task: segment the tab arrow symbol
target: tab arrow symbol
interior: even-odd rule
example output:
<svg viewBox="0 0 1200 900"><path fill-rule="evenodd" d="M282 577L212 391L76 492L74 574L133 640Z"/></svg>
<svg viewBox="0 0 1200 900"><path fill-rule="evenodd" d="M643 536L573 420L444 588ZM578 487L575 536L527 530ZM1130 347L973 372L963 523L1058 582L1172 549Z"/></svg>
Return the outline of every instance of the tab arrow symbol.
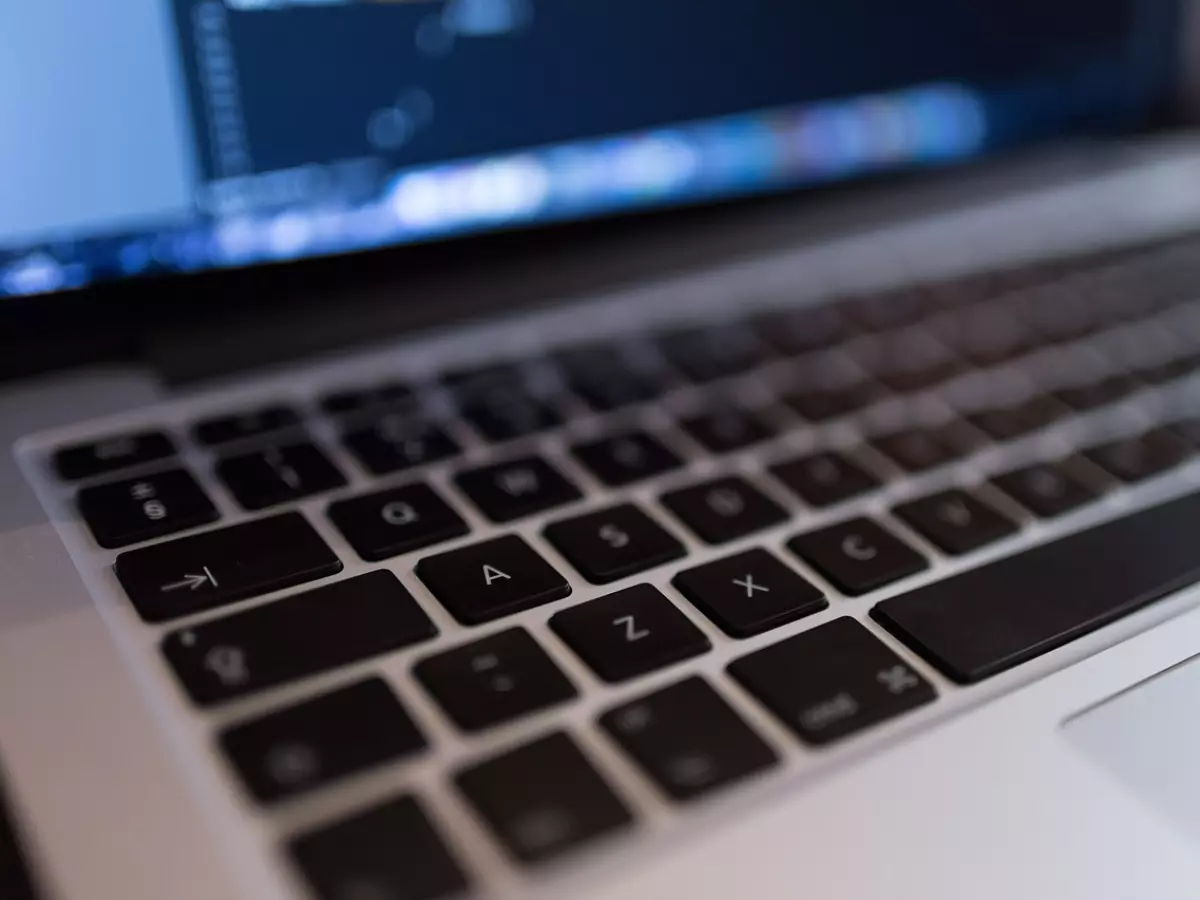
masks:
<svg viewBox="0 0 1200 900"><path fill-rule="evenodd" d="M217 587L218 583L207 566L204 566L202 574L187 574L179 581L163 585L160 591L167 592L187 588L193 591L207 584Z"/></svg>

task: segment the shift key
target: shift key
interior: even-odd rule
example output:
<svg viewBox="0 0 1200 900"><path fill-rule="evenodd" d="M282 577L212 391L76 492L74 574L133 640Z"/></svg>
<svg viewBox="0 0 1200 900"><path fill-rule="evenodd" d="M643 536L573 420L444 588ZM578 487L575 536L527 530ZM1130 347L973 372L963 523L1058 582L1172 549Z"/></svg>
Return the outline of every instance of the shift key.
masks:
<svg viewBox="0 0 1200 900"><path fill-rule="evenodd" d="M121 553L115 561L115 574L142 618L149 622L162 622L331 575L340 571L343 564L300 513L291 512Z"/></svg>

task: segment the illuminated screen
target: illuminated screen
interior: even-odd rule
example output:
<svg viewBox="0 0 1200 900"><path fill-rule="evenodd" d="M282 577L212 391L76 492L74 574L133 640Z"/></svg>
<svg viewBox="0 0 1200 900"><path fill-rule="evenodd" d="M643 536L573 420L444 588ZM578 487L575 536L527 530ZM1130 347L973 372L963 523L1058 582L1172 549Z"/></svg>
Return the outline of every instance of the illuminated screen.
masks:
<svg viewBox="0 0 1200 900"><path fill-rule="evenodd" d="M144 0L114 3L38 0L0 7L0 294L33 294L151 273L240 266L371 248L464 233L824 183L892 169L947 164L1033 140L1076 132L1136 126L1167 89L1177 4L1168 0L837 0L470 0L366 2L359 0Z"/></svg>

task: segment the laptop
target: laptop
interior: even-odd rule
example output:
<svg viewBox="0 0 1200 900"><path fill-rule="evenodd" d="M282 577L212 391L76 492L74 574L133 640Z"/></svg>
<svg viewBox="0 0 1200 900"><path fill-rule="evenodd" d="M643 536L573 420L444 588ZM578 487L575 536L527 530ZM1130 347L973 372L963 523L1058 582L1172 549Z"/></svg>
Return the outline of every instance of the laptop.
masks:
<svg viewBox="0 0 1200 900"><path fill-rule="evenodd" d="M823 898L1194 898L1200 879L1200 662L1200 143L1187 132L1187 7L1171 0L775 3L500 0L388 3L341 0L175 0L115 5L43 0L0 8L0 319L5 343L0 428L13 449L0 466L0 895L9 900L436 900L450 898Z"/></svg>

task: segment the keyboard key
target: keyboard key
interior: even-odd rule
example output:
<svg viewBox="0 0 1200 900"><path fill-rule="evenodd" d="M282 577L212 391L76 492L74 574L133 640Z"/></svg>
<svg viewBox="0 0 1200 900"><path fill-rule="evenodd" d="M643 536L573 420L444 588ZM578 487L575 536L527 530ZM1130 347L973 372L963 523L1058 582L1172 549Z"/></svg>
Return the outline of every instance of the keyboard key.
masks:
<svg viewBox="0 0 1200 900"><path fill-rule="evenodd" d="M724 477L665 494L660 500L668 508L705 542L712 544L725 543L784 522L789 518L787 512L776 503L744 480L736 477Z"/></svg>
<svg viewBox="0 0 1200 900"><path fill-rule="evenodd" d="M1060 646L1200 580L1200 560L1195 551L1195 536L1200 525L1200 493L1194 493L933 583L877 604L871 614L895 635L957 682L970 683L985 679Z"/></svg>
<svg viewBox="0 0 1200 900"><path fill-rule="evenodd" d="M978 411L966 416L967 420L997 441L1013 440L1025 436L1050 425L1064 417L1069 411L1060 403L1047 395L1039 395L1012 406L992 408Z"/></svg>
<svg viewBox="0 0 1200 900"><path fill-rule="evenodd" d="M707 652L712 644L695 625L652 585L640 584L555 614L550 620L550 627L604 680L611 683L627 680Z"/></svg>
<svg viewBox="0 0 1200 900"><path fill-rule="evenodd" d="M768 314L757 320L756 326L759 337L785 356L797 356L832 347L848 338L851 332L839 306L832 303L820 303L800 309Z"/></svg>
<svg viewBox="0 0 1200 900"><path fill-rule="evenodd" d="M218 742L252 796L267 804L294 796L426 748L425 738L382 679L372 678L303 702L223 732Z"/></svg>
<svg viewBox="0 0 1200 900"><path fill-rule="evenodd" d="M638 342L621 339L610 345L590 346L569 350L558 357L558 364L570 389L596 411L605 412L655 399L669 388L670 382L662 361L651 353L639 352Z"/></svg>
<svg viewBox="0 0 1200 900"><path fill-rule="evenodd" d="M577 695L574 686L524 629L514 628L420 661L414 668L414 674L460 728L468 732L477 732L570 700Z"/></svg>
<svg viewBox="0 0 1200 900"><path fill-rule="evenodd" d="M817 508L825 508L869 492L881 486L880 480L839 453L830 451L810 455L772 466L771 473L808 504Z"/></svg>
<svg viewBox="0 0 1200 900"><path fill-rule="evenodd" d="M498 442L510 440L538 433L562 424L562 417L542 401L525 396L497 394L475 399L461 407L461 416L489 441Z"/></svg>
<svg viewBox="0 0 1200 900"><path fill-rule="evenodd" d="M770 357L770 353L749 328L739 324L723 323L719 325L682 329L659 337L659 346L667 361L694 382L704 383L744 373L763 363Z"/></svg>
<svg viewBox="0 0 1200 900"><path fill-rule="evenodd" d="M196 422L190 431L196 442L205 446L216 446L240 440L258 437L300 425L300 416L294 409L284 406L268 406L228 415L215 416Z"/></svg>
<svg viewBox="0 0 1200 900"><path fill-rule="evenodd" d="M562 417L549 406L545 398L532 391L528 373L516 366L496 366L485 369L461 373L452 373L444 377L456 398L461 416L489 441L500 442L538 433L561 424Z"/></svg>
<svg viewBox="0 0 1200 900"><path fill-rule="evenodd" d="M243 508L253 511L288 502L344 486L346 479L315 445L305 442L225 458L217 463L217 473Z"/></svg>
<svg viewBox="0 0 1200 900"><path fill-rule="evenodd" d="M478 624L569 596L571 589L565 578L539 556L526 542L516 535L509 535L423 559L416 564L416 573L443 605L463 624Z"/></svg>
<svg viewBox="0 0 1200 900"><path fill-rule="evenodd" d="M611 487L622 487L678 468L683 464L677 455L666 447L656 438L644 432L627 432L619 435L572 446L572 452L583 465L604 484Z"/></svg>
<svg viewBox="0 0 1200 900"><path fill-rule="evenodd" d="M908 287L878 292L845 300L840 305L846 317L864 330L872 332L886 332L908 324L922 317L928 308L928 302L919 290Z"/></svg>
<svg viewBox="0 0 1200 900"><path fill-rule="evenodd" d="M406 796L296 838L289 846L291 856L320 900L439 900L460 895L467 887L467 880L416 800Z"/></svg>
<svg viewBox="0 0 1200 900"><path fill-rule="evenodd" d="M1123 439L1097 446L1083 452L1083 456L1123 482L1136 483L1163 473L1177 466L1193 454L1193 450L1183 439L1164 429L1156 429L1140 436Z"/></svg>
<svg viewBox="0 0 1200 900"><path fill-rule="evenodd" d="M836 386L807 388L787 394L782 400L809 422L820 423L856 412L888 396L888 390L876 382L863 379Z"/></svg>
<svg viewBox="0 0 1200 900"><path fill-rule="evenodd" d="M776 429L766 421L760 413L733 407L729 407L683 420L680 424L689 435L709 451L716 454L730 453L762 442L776 435Z"/></svg>
<svg viewBox="0 0 1200 900"><path fill-rule="evenodd" d="M799 536L788 542L788 548L814 567L844 593L853 596L864 594L924 570L929 565L921 555L876 523L866 518L857 518L852 520Z"/></svg>
<svg viewBox="0 0 1200 900"><path fill-rule="evenodd" d="M461 452L459 445L443 430L422 416L391 414L378 419L366 426L346 433L343 439L344 443L368 471L376 475L384 475L453 457Z"/></svg>
<svg viewBox="0 0 1200 900"><path fill-rule="evenodd" d="M208 706L409 646L433 638L438 630L392 572L381 570L350 578L219 619L167 634L161 650L194 703Z"/></svg>
<svg viewBox="0 0 1200 900"><path fill-rule="evenodd" d="M414 391L410 386L395 382L384 382L377 385L343 389L327 394L321 399L320 404L323 410L330 415L341 416L366 412L383 408L411 405L415 399Z"/></svg>
<svg viewBox="0 0 1200 900"><path fill-rule="evenodd" d="M521 863L537 864L629 826L633 821L629 811L566 733L558 732L460 772L455 779L456 785L487 823L508 854Z"/></svg>
<svg viewBox="0 0 1200 900"><path fill-rule="evenodd" d="M1078 478L1067 463L1041 463L996 476L991 482L1035 515L1042 518L1052 518L1066 513L1089 503L1100 496L1099 492Z"/></svg>
<svg viewBox="0 0 1200 900"><path fill-rule="evenodd" d="M955 443L942 428L908 429L872 439L871 445L890 459L898 466L908 472L919 473L956 460L965 455L966 448Z"/></svg>
<svg viewBox="0 0 1200 900"><path fill-rule="evenodd" d="M602 716L600 724L642 768L668 796L677 801L692 800L774 766L778 760L777 755L703 679L694 677L614 709Z"/></svg>
<svg viewBox="0 0 1200 900"><path fill-rule="evenodd" d="M1060 389L1051 392L1052 396L1067 406L1079 411L1088 411L1114 403L1130 395L1140 388L1140 383L1130 375L1118 374L1109 376L1090 382Z"/></svg>
<svg viewBox="0 0 1200 900"><path fill-rule="evenodd" d="M836 741L933 701L937 694L932 686L858 622L845 616L733 662L727 671L806 743L819 746Z"/></svg>
<svg viewBox="0 0 1200 900"><path fill-rule="evenodd" d="M219 519L219 513L191 474L180 468L125 481L84 488L76 496L79 509L99 545L106 548L115 548L210 523Z"/></svg>
<svg viewBox="0 0 1200 900"><path fill-rule="evenodd" d="M291 512L120 553L115 562L116 575L141 617L149 622L159 622L213 608L338 573L343 565L301 514Z"/></svg>
<svg viewBox="0 0 1200 900"><path fill-rule="evenodd" d="M938 342L926 330L918 328L884 336L855 346L855 354L860 364L880 382L897 393L908 393L924 390L951 379L966 370L965 364Z"/></svg>
<svg viewBox="0 0 1200 900"><path fill-rule="evenodd" d="M531 456L462 472L455 476L455 483L490 520L503 523L521 518L581 499L583 494L562 475L542 458Z"/></svg>
<svg viewBox="0 0 1200 900"><path fill-rule="evenodd" d="M753 549L737 555L681 572L671 582L682 594L725 632L734 637L743 638L764 632L826 608L828 604L821 591L765 550Z"/></svg>
<svg viewBox="0 0 1200 900"><path fill-rule="evenodd" d="M358 554L366 561L375 561L410 552L469 533L469 525L433 489L422 483L415 483L333 503L329 508L328 515Z"/></svg>
<svg viewBox="0 0 1200 900"><path fill-rule="evenodd" d="M646 570L683 556L686 551L681 543L632 503L618 506L551 524L544 531L545 536L591 584L606 584Z"/></svg>
<svg viewBox="0 0 1200 900"><path fill-rule="evenodd" d="M53 466L63 480L75 481L171 457L177 452L172 439L160 431L144 431L125 435L116 436L93 442L63 447L56 451L53 457Z"/></svg>
<svg viewBox="0 0 1200 900"><path fill-rule="evenodd" d="M897 506L892 512L944 551L953 555L961 555L1016 533L1018 529L1015 523L991 507L965 491L955 489L945 491Z"/></svg>

